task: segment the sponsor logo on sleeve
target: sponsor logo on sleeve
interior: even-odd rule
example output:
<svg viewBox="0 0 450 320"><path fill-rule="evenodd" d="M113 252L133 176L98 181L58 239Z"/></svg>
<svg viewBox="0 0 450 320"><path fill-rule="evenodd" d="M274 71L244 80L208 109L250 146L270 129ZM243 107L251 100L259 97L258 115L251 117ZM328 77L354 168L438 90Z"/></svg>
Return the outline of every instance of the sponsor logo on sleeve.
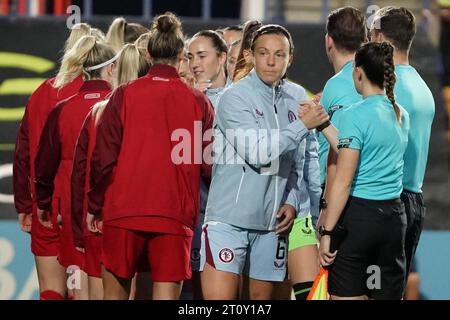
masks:
<svg viewBox="0 0 450 320"><path fill-rule="evenodd" d="M330 107L328 112L330 119L331 119L334 113L338 110L342 109L344 107L341 105L334 105Z"/></svg>
<svg viewBox="0 0 450 320"><path fill-rule="evenodd" d="M340 139L338 145L338 149L345 148L349 148L351 143L354 140L351 138L343 138L345 139Z"/></svg>

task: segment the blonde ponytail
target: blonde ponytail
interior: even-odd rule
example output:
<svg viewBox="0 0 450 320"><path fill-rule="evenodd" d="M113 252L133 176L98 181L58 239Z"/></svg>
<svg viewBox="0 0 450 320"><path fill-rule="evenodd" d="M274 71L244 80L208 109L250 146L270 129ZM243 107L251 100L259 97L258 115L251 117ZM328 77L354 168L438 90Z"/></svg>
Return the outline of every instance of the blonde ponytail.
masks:
<svg viewBox="0 0 450 320"><path fill-rule="evenodd" d="M141 76L145 75L148 71L149 67L149 64L145 58L145 54L140 51L135 44L127 44L123 49L120 56L118 60L118 73L117 71L118 79L118 85L134 80Z"/></svg>
<svg viewBox="0 0 450 320"><path fill-rule="evenodd" d="M97 41L104 42L106 42L106 37L102 30L101 30L97 28L91 28L91 35L95 37Z"/></svg>
<svg viewBox="0 0 450 320"><path fill-rule="evenodd" d="M87 59L90 52L96 43L95 37L91 36L84 36L78 40L73 47L73 48L66 52L63 57L60 69L56 77L54 87L59 88L64 86L69 83L83 72L83 66Z"/></svg>
<svg viewBox="0 0 450 320"><path fill-rule="evenodd" d="M103 112L105 108L109 101L109 99L105 99L105 100L97 102L92 108L92 112L91 116L94 121L95 125L97 124L100 119Z"/></svg>
<svg viewBox="0 0 450 320"><path fill-rule="evenodd" d="M80 38L84 36L91 35L91 33L92 29L90 25L85 23L78 23L73 26L71 30L70 34L67 40L66 41L64 48L64 52L66 52L73 48L75 44Z"/></svg>
<svg viewBox="0 0 450 320"><path fill-rule="evenodd" d="M136 44L127 44L122 50L118 59L117 66L118 70L117 75L117 83L119 86L125 83L136 79L146 73L147 73L150 66L146 59L144 54L139 50ZM95 104L92 109L92 117L97 124L105 108L109 101L109 99L106 99Z"/></svg>
<svg viewBox="0 0 450 320"><path fill-rule="evenodd" d="M148 52L148 44L151 36L149 32L142 34L134 43L140 52L141 51Z"/></svg>
<svg viewBox="0 0 450 320"><path fill-rule="evenodd" d="M106 42L117 52L121 50L125 42L125 30L127 22L126 21L123 17L119 17L114 20L110 26L106 36Z"/></svg>

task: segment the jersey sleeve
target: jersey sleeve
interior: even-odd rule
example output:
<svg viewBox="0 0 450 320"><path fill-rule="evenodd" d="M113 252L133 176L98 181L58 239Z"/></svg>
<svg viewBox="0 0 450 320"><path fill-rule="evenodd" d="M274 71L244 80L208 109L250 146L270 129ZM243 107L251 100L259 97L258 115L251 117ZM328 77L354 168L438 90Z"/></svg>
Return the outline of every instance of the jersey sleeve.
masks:
<svg viewBox="0 0 450 320"><path fill-rule="evenodd" d="M349 109L344 111L340 118L340 128L338 136L338 149L344 148L348 148L357 150L361 150L363 148L364 140L364 133L362 129L363 126L360 119L359 120L354 110Z"/></svg>
<svg viewBox="0 0 450 320"><path fill-rule="evenodd" d="M15 147L13 167L13 179L14 201L17 213L31 213L32 209L32 202L30 184L30 156L29 139L28 116L28 111L26 110L20 125Z"/></svg>
<svg viewBox="0 0 450 320"><path fill-rule="evenodd" d="M76 143L71 178L71 213L72 229L74 241L74 244L79 247L84 247L83 222L83 215L86 181L87 161L87 157L89 145L89 126L92 120L92 111L86 118Z"/></svg>
<svg viewBox="0 0 450 320"><path fill-rule="evenodd" d="M114 170L119 156L122 143L123 131L122 117L121 114L124 107L124 88L119 86L113 94L104 110L97 127L97 133L95 145L90 165L90 189L88 195L88 212L97 216L101 215L106 191L111 182Z"/></svg>
<svg viewBox="0 0 450 320"><path fill-rule="evenodd" d="M61 143L59 131L59 118L64 105L62 103L51 111L49 115L41 136L35 162L35 169L36 179L35 183L37 204L38 208L42 210L51 210L51 202L54 190L54 182L61 160Z"/></svg>

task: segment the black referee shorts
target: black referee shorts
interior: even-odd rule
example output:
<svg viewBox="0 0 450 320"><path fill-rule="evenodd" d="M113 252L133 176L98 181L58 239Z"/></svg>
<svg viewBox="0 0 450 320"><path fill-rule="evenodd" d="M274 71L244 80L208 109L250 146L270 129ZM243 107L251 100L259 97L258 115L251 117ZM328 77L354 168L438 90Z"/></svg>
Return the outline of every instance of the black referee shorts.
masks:
<svg viewBox="0 0 450 320"><path fill-rule="evenodd" d="M426 206L424 205L423 194L415 193L405 190L401 193L401 199L404 204L405 208L407 223L405 241L406 269L408 274L410 271L412 262L414 258L415 254L423 227L426 210Z"/></svg>
<svg viewBox="0 0 450 320"><path fill-rule="evenodd" d="M404 248L404 243L406 227L406 218L403 204L400 199L385 201L379 201L350 197L338 223L344 226L348 232L346 237L338 249L338 253L334 262L329 268L329 293L341 297L351 297L365 295L373 299L402 299L405 285L406 267Z"/></svg>

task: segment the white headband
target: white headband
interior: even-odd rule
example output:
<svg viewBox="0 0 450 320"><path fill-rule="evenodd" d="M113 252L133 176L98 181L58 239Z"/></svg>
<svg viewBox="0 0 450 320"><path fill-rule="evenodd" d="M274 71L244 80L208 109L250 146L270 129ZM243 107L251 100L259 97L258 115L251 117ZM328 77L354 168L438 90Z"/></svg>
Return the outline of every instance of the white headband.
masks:
<svg viewBox="0 0 450 320"><path fill-rule="evenodd" d="M100 69L116 61L120 56L122 52L122 50L120 50L114 57L107 61L97 65L90 67L89 67L84 70L88 71L91 71Z"/></svg>

